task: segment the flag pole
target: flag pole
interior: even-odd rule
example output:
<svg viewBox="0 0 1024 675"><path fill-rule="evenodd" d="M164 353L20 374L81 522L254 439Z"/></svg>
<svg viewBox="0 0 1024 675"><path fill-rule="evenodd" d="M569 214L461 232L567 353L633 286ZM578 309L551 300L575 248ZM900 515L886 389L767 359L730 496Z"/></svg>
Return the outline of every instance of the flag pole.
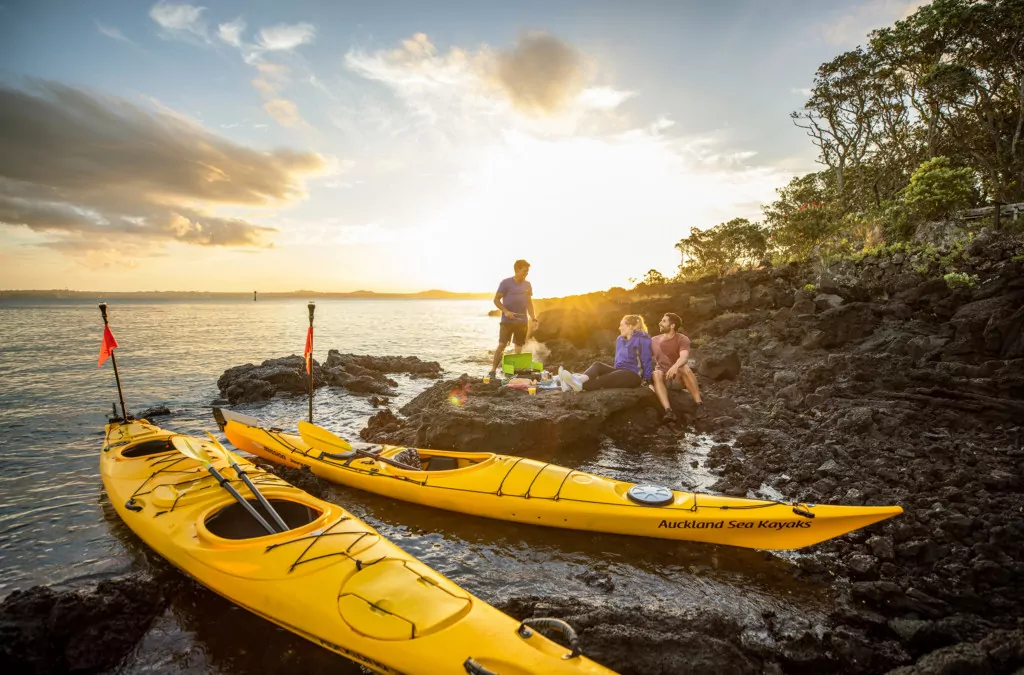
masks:
<svg viewBox="0 0 1024 675"><path fill-rule="evenodd" d="M310 346L309 344L310 353L308 357L309 391L309 423L313 424L313 394L314 388L313 365L312 351L313 335L313 326L315 307L315 302L311 301L308 304Z"/></svg>
<svg viewBox="0 0 1024 675"><path fill-rule="evenodd" d="M122 409L122 416L124 421L128 422L128 416L123 396L122 388L117 367L115 354L113 348L110 351L110 358L112 362L116 380L119 398ZM101 312L105 329L108 327L107 309L107 303L100 303L98 306Z"/></svg>

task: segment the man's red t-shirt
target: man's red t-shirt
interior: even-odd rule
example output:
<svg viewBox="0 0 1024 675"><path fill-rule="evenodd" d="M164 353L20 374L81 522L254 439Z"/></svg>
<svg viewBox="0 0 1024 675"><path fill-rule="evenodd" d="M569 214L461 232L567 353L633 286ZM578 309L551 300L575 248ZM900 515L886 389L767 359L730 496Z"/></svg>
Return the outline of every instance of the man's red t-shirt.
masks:
<svg viewBox="0 0 1024 675"><path fill-rule="evenodd" d="M681 333L677 333L671 337L664 335L659 335L652 338L652 351L656 361L656 369L666 373L676 362L679 358L681 352L690 348L690 339L685 335Z"/></svg>

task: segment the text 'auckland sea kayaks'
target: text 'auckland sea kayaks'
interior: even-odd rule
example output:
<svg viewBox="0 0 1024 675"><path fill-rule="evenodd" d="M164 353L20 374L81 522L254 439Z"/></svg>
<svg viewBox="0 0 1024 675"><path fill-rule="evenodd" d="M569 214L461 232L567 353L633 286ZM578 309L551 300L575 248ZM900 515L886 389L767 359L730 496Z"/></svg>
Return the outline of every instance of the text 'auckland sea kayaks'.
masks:
<svg viewBox="0 0 1024 675"><path fill-rule="evenodd" d="M239 449L283 465L309 468L313 473L330 481L401 500L468 514L552 527L711 543L770 550L796 549L812 545L900 514L904 510L898 506L854 506L820 505L737 498L674 490L654 485L637 485L526 458L481 452L463 452L350 443L313 424L299 422L299 435L264 426L255 418L215 407L214 416L230 442Z"/></svg>
<svg viewBox="0 0 1024 675"><path fill-rule="evenodd" d="M527 675L533 673L592 675L613 673L578 653L575 635L566 623L549 618L517 622L410 556L340 506L319 500L223 449L214 441L179 435L146 422L116 418L107 426L100 465L105 490L121 518L147 545L199 583L249 611L379 673ZM563 647L537 630L555 628L568 638L571 648Z"/></svg>

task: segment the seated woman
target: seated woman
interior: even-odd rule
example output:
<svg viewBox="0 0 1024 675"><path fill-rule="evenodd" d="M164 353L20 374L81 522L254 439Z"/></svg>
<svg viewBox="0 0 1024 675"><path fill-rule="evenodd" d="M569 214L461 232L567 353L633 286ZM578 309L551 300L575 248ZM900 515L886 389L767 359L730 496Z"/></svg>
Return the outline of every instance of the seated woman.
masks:
<svg viewBox="0 0 1024 675"><path fill-rule="evenodd" d="M619 325L620 336L616 340L614 367L600 362L592 364L583 374L575 374L560 368L558 374L564 391L571 389L577 392L613 388L629 388L636 387L651 380L654 363L652 356L651 341L644 320L638 315L625 315Z"/></svg>

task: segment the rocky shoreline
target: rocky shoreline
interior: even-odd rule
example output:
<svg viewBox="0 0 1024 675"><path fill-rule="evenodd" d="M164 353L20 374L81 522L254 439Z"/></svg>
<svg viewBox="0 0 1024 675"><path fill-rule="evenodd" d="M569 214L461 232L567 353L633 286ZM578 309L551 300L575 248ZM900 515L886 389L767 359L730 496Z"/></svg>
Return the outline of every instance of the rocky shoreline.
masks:
<svg viewBox="0 0 1024 675"><path fill-rule="evenodd" d="M651 326L668 310L681 314L695 343L694 358L709 414L697 420L688 394L672 395L683 426L662 426L653 394L644 390L526 395L466 376L439 380L398 412L385 407L370 420L362 437L381 442L540 456L565 447L591 447L609 438L620 448L649 451L676 446L681 434L697 432L715 439L705 466L719 478L712 490L733 495L780 493L787 498L818 503L902 505L904 515L814 547L790 565L795 578L828 586L836 601L824 621L777 616L770 611L738 619L714 607L612 606L593 599L523 596L493 602L514 617L555 616L568 619L580 635L583 652L624 675L695 672L752 673L1015 673L1024 665L1024 257L1020 240L984 232L967 246L959 270L978 279L973 285L951 284L941 278L940 254L907 254L742 272L728 277L545 302L537 337L550 351L543 362L579 370L609 356L616 324L624 313L640 313ZM39 626L67 624L55 608L99 606L110 622L123 607L153 615L165 593L135 593L137 580L106 582L94 593L58 597L46 588L11 594L0 605L0 665L13 664L4 672L98 672L117 662L133 632L108 647L106 662L95 653L102 645L61 631L46 636ZM388 396L395 385L386 380L391 367L427 377L440 377L440 368L409 359L388 362L334 352L314 369L315 386L341 386L360 393ZM221 394L238 401L306 391L304 363L298 356L230 369L222 379ZM306 491L324 494L325 484L307 472L275 468ZM84 608L73 616L95 616Z"/></svg>
<svg viewBox="0 0 1024 675"><path fill-rule="evenodd" d="M938 276L938 254L844 261L825 270L796 265L647 289L649 296L601 294L549 303L536 336L552 351L544 362L576 369L611 356L612 327L624 313L640 313L651 326L668 310L681 314L699 345L694 351L709 415L694 421L688 395L674 396L673 405L695 429L716 439L706 465L721 477L712 490L742 497L773 489L789 498L815 503L903 505L903 516L819 545L794 565L794 574L832 584L840 594L827 626L789 627L781 633L763 620L732 628L743 658L730 661L733 649L713 649L701 665L675 630L634 630L654 619L643 609L589 607L548 598L512 599L507 609L521 615L557 613L579 623L595 658L622 672L855 672L1010 672L1024 665L1024 479L1024 262L1020 241L983 232L967 249L960 270L979 279L973 286L951 285ZM500 391L467 377L439 382L400 410L378 412L361 435L371 441L529 454L610 436L620 447L645 450L675 442L676 433L660 425L654 395L641 391L526 395ZM707 627L668 615L709 640L723 634L720 616ZM451 391L461 391L467 404L455 407L446 401ZM628 647L609 638L607 631L631 634ZM767 632L774 647L747 647ZM598 635L587 631L591 621L602 627Z"/></svg>

